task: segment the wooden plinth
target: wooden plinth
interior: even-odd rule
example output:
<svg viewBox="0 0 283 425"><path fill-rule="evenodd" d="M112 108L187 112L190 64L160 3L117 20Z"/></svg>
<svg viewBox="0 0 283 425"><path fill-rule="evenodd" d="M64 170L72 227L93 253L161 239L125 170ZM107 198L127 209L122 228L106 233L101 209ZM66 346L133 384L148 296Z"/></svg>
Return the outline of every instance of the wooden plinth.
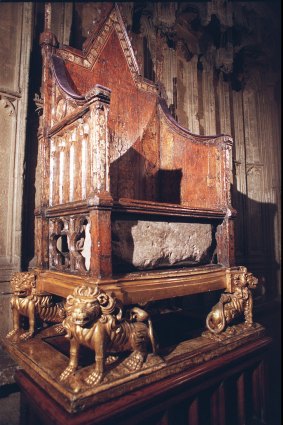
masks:
<svg viewBox="0 0 283 425"><path fill-rule="evenodd" d="M177 373L172 372L163 378L106 402L93 405L81 412L70 414L61 406L33 379L24 371L18 371L15 378L21 390L21 425L66 425L113 425L143 425L159 425L163 424L172 425L180 424L191 425L223 425L266 424L266 410L265 354L270 344L270 338L261 336L217 357L194 366L192 364ZM182 355L179 359L179 365L184 360Z"/></svg>
<svg viewBox="0 0 283 425"><path fill-rule="evenodd" d="M143 398L142 393L146 394L145 398L149 400L157 394L167 394L171 387L177 388L188 379L188 382L200 379L203 383L208 379L214 381L217 377L213 377L214 369L219 369L218 378L223 371L228 377L231 363L233 371L236 367L240 371L242 367L242 356L247 364L248 357L251 365L255 362L256 357L249 354L265 349L270 340L264 336L264 329L256 323L252 328L247 328L240 324L235 326L236 331L219 341L208 338L205 334L183 341L171 346L161 348L157 356L150 354L147 361L139 372L131 373L125 368L122 357L118 362L107 369L103 382L99 385L88 386L84 385L77 392L72 385L73 381L64 384L59 380L59 376L68 364L69 344L64 335L56 335L54 331L55 327L47 328L30 340L25 342L13 343L8 340L4 341L6 348L24 370L30 380L36 382L42 390L40 390L49 400L53 399L55 404L64 417L68 417L68 413L75 414L88 410L100 411L103 405L116 406L117 400L124 399L126 404L133 401L139 404ZM76 382L83 382L94 366L94 355L91 351L87 353L83 352L79 369L76 373ZM206 377L203 382L202 373ZM191 387L190 391L195 391Z"/></svg>
<svg viewBox="0 0 283 425"><path fill-rule="evenodd" d="M231 275L242 272L240 267L230 268L224 267L220 265L210 265L206 266L191 268L187 267L177 269L159 270L143 272L134 272L103 279L89 278L87 280L88 285L94 285L98 284L100 288L107 292L112 293L125 305L166 299L210 291L221 290L226 290L231 291ZM73 293L75 287L82 285L86 283L86 276L77 275L48 270L35 270L37 277L37 290L40 292L46 292L60 296L65 298L69 295Z"/></svg>

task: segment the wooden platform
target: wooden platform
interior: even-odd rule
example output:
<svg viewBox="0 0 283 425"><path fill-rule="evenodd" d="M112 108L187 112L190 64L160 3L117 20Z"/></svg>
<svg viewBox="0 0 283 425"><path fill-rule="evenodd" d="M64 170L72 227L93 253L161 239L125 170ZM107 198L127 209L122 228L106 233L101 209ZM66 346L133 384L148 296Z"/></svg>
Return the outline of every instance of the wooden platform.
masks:
<svg viewBox="0 0 283 425"><path fill-rule="evenodd" d="M207 265L209 266L175 268L175 269L160 270L126 273L106 279L87 278L87 285L98 285L104 290L115 295L124 305L134 304L171 298L216 290L225 289L231 292L231 274L239 272L240 268L227 268L220 265ZM65 298L72 293L75 287L86 283L86 276L71 274L48 270L35 270L37 277L37 290L57 295Z"/></svg>
<svg viewBox="0 0 283 425"><path fill-rule="evenodd" d="M217 425L266 424L267 400L265 377L265 354L270 344L270 338L262 336L262 328L258 326L238 342L236 338L221 344L198 338L193 341L186 341L166 355L167 367L159 370L149 377L139 377L128 393L127 384L117 392L115 398L106 401L110 392L102 391L100 403L93 397L82 399L80 403L73 396L72 409L84 411L70 414L62 405L63 396L54 398L56 383L46 382L44 388L35 369L31 374L21 371L15 375L21 391L21 425L66 425L109 425L114 423L118 425L158 425L162 424L173 425L179 424L190 425Z"/></svg>
<svg viewBox="0 0 283 425"><path fill-rule="evenodd" d="M200 335L167 347L162 347L157 355L149 354L148 359L140 371L131 374L127 369L123 357L119 358L117 362L109 366L102 384L95 386L80 385L93 367L94 361L94 352L81 350L80 368L75 375L77 380L64 384L59 381L59 376L68 364L69 343L63 335L57 335L54 326L46 329L27 342L13 343L5 339L4 343L7 350L31 378L65 410L71 413L81 411L150 385L155 385L162 380L171 378L180 373L195 373L191 369L196 367L207 368L206 363L214 359L223 362L225 356L230 359L237 357L235 350L246 350L245 346L251 342L257 341L264 336L264 329L257 324L250 328L244 328L243 323L235 326L236 332L221 341L216 341ZM74 391L75 386L79 391Z"/></svg>

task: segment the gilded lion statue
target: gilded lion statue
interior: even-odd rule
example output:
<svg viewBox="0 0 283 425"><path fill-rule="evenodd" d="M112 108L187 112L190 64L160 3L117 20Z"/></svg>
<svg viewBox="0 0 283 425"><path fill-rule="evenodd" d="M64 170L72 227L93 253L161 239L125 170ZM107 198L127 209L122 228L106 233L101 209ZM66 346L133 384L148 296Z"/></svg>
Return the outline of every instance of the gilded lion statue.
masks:
<svg viewBox="0 0 283 425"><path fill-rule="evenodd" d="M67 333L66 336L70 341L70 359L67 367L61 374L59 379L64 382L69 376L75 372L78 367L78 352L81 344L95 351L95 368L84 381L89 385L98 384L103 380L105 371L105 365L117 357L113 356L112 354L128 351L132 352L126 360L126 366L130 371L135 371L140 369L145 361L150 347L154 354L156 349L152 323L147 312L137 307L131 308L129 319L122 319L122 309L117 299L114 298L98 288L99 287L81 286L75 289L73 295L68 295L65 308L66 308L67 316L62 324Z"/></svg>
<svg viewBox="0 0 283 425"><path fill-rule="evenodd" d="M6 338L10 339L20 333L20 320L21 316L27 317L29 321L29 327L28 331L21 334L19 338L22 340L30 339L35 333L36 318L38 318L44 321L54 323L61 323L66 315L63 302L54 303L52 296L44 293L38 293L36 290L36 275L32 272L17 272L12 275L11 284L13 294L11 299L11 303L13 323L13 328L6 336Z"/></svg>
<svg viewBox="0 0 283 425"><path fill-rule="evenodd" d="M231 293L226 292L222 294L218 303L213 307L206 320L206 325L210 332L214 334L219 334L224 331L227 325L233 321L237 316L243 315L245 320L245 325L249 327L253 325L253 301L251 289L255 288L259 280L253 276L252 273L238 273L233 278L233 292Z"/></svg>

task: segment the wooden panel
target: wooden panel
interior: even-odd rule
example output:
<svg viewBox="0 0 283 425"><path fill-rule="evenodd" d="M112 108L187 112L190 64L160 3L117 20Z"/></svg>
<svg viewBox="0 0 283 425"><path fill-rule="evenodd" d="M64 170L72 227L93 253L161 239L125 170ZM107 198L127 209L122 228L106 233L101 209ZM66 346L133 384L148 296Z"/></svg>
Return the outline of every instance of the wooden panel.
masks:
<svg viewBox="0 0 283 425"><path fill-rule="evenodd" d="M66 65L77 88L80 93L85 93L96 84L100 84L111 89L111 104L109 116L109 127L111 142L110 147L111 167L110 172L113 177L111 181L111 190L113 198L126 197L138 199L142 194L143 190L136 183L142 179L145 169L156 165L153 161L152 154L146 152L148 145L140 142L144 137L156 107L156 96L143 90L138 89L131 74L119 41L116 32L113 30L92 70L85 69L67 61ZM154 155L154 161L158 155L158 150ZM117 173L119 177L115 179ZM127 179L127 184L123 183Z"/></svg>
<svg viewBox="0 0 283 425"><path fill-rule="evenodd" d="M241 425L245 423L245 386L244 373L242 372L237 378L236 383L237 387L237 391L236 396L237 396L236 400L237 404L237 425Z"/></svg>
<svg viewBox="0 0 283 425"><path fill-rule="evenodd" d="M197 397L192 400L189 400L188 413L188 424L191 425L199 425L199 402L198 397Z"/></svg>
<svg viewBox="0 0 283 425"><path fill-rule="evenodd" d="M73 82L79 93L86 93L96 84L100 84L111 89L111 105L109 115L110 149L111 164L110 168L111 182L111 194L115 199L122 197L157 201L174 202L196 208L219 207L225 207L227 201L223 195L225 189L222 181L226 178L225 159L220 147L209 143L204 143L210 139L199 140L195 143L193 135L187 134L180 137L180 129L171 125L171 130L162 121L161 115L156 116L157 93L154 88L146 84L142 87L138 87L135 76L129 67L125 56L129 55L128 50L121 50L121 40L118 36L120 30L109 27L107 36L101 36L104 43L98 56L94 60L91 53L86 54L86 59L94 61L93 66L87 67L82 59L75 61L72 54L66 50L58 51L66 61L66 66ZM170 194L162 194L162 187L174 187L175 198ZM202 187L200 192L195 187Z"/></svg>
<svg viewBox="0 0 283 425"><path fill-rule="evenodd" d="M211 396L210 404L211 418L211 424L214 425L226 425L225 404L225 395L224 384L222 381L217 387L213 389Z"/></svg>
<svg viewBox="0 0 283 425"><path fill-rule="evenodd" d="M197 142L190 141L190 138L179 135L168 127L167 123L161 120L161 125L160 136L162 141L161 154L161 169L170 170L173 176L171 183L180 194L180 204L194 208L215 208L226 205L223 197L223 179L225 175L225 171L223 165L223 158L221 150L218 146L199 141ZM176 179L174 186L174 172L180 174L179 183ZM202 190L195 190L199 187Z"/></svg>

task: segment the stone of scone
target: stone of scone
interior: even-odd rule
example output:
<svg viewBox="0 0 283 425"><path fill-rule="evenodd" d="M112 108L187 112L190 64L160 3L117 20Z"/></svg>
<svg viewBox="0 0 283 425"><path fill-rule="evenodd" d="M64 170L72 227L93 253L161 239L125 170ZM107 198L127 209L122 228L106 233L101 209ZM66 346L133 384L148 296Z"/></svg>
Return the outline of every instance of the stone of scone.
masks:
<svg viewBox="0 0 283 425"><path fill-rule="evenodd" d="M117 220L112 223L112 248L114 257L123 262L131 265L138 269L150 269L158 267L165 267L177 265L196 265L209 263L212 255L211 248L213 241L213 233L211 224L199 223L156 222L154 221L129 221Z"/></svg>

